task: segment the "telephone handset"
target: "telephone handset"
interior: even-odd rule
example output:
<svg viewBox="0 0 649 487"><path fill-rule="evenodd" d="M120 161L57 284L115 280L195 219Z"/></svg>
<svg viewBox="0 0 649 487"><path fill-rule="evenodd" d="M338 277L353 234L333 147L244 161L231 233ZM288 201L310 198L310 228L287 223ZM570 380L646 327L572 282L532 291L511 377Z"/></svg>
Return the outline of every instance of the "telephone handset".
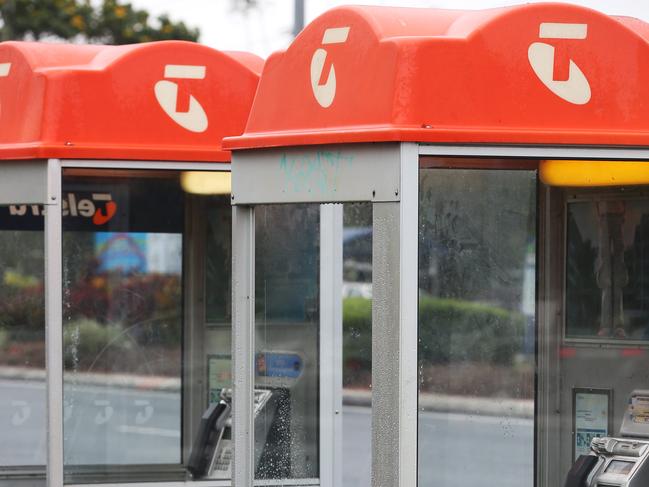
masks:
<svg viewBox="0 0 649 487"><path fill-rule="evenodd" d="M599 457L592 455L580 455L570 470L565 481L564 487L588 487L588 478L594 468L599 463Z"/></svg>
<svg viewBox="0 0 649 487"><path fill-rule="evenodd" d="M230 405L224 401L211 404L202 416L201 421L196 439L194 443L187 467L195 478L202 478L208 476L214 465L215 454L223 436L227 421L230 416Z"/></svg>
<svg viewBox="0 0 649 487"><path fill-rule="evenodd" d="M199 427L197 436L192 448L187 468L194 478L231 479L231 469L233 450L230 419L232 395L232 389L226 389L221 392L222 401L210 405L203 415ZM271 404L272 391L264 389L254 389L254 411L255 417L269 404Z"/></svg>

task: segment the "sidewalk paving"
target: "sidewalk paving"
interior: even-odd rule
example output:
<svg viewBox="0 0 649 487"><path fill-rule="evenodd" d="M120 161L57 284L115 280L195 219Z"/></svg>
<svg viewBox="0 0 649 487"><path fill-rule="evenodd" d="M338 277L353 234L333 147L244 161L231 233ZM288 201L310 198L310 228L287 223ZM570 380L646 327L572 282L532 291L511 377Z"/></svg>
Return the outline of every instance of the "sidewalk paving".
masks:
<svg viewBox="0 0 649 487"><path fill-rule="evenodd" d="M534 419L534 401L530 399L518 399L491 397L480 397L422 393L419 397L419 410L444 413L454 413L472 415L500 416L530 419ZM181 379L170 377L78 372L65 372L63 382L84 385L117 387L152 391L171 392L181 392ZM45 382L45 370L23 367L0 366L0 379L11 380L37 381ZM371 407L371 391L354 389L343 389L343 404L351 406Z"/></svg>

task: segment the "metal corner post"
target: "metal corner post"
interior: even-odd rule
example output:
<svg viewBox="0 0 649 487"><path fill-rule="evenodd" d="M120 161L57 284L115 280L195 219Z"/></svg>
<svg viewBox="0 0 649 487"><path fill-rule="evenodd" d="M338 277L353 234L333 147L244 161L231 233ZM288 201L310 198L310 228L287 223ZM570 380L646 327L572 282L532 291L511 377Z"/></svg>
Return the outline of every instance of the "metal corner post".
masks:
<svg viewBox="0 0 649 487"><path fill-rule="evenodd" d="M399 303L400 362L399 396L401 400L399 412L400 419L399 440L399 486L417 486L418 450L418 316L418 220L419 198L419 149L416 143L401 143L400 211L399 240L400 244Z"/></svg>
<svg viewBox="0 0 649 487"><path fill-rule="evenodd" d="M232 422L234 443L233 472L232 487L249 487L253 485L254 475L254 426L253 422L254 352L254 321L255 301L254 290L255 234L254 209L249 206L233 206L232 223L232 239L233 259L232 266L233 284L232 288L233 326L232 346L233 368L233 415Z"/></svg>
<svg viewBox="0 0 649 487"><path fill-rule="evenodd" d="M409 487L417 484L417 249L418 171L418 147L414 144L401 144L400 155L400 180L398 201L373 203L373 254L372 351L372 382L373 386L372 413L372 487Z"/></svg>
<svg viewBox="0 0 649 487"><path fill-rule="evenodd" d="M342 310L343 210L343 204L322 204L320 208L320 379L320 466L320 487L336 487L342 485Z"/></svg>
<svg viewBox="0 0 649 487"><path fill-rule="evenodd" d="M62 300L63 296L62 259L62 208L61 204L62 194L62 174L60 160L50 159L47 163L47 198L46 205L44 242L45 256L45 288L46 342L47 440L47 459L46 474L48 487L62 487L64 478L63 473L63 339Z"/></svg>

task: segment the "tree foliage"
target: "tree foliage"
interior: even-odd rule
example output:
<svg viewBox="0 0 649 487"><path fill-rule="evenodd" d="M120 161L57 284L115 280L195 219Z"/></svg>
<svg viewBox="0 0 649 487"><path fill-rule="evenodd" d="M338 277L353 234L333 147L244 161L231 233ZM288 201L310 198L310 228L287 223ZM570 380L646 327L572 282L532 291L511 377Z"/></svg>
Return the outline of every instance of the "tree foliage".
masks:
<svg viewBox="0 0 649 487"><path fill-rule="evenodd" d="M2 21L0 36L2 40L57 38L66 40L79 39L88 42L95 42L107 44L126 44L159 40L181 40L196 41L200 34L198 29L192 28L181 22L174 22L166 15L160 16L152 22L150 15L147 11L134 8L131 4L115 0L102 0L99 5L88 0L0 0L0 17Z"/></svg>

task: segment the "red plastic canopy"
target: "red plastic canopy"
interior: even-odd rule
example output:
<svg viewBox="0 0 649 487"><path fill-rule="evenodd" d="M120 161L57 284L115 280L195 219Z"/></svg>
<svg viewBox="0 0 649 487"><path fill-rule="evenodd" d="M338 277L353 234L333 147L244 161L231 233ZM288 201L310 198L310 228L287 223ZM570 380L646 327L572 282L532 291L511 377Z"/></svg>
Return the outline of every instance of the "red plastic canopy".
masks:
<svg viewBox="0 0 649 487"><path fill-rule="evenodd" d="M649 25L635 19L607 16L587 8L550 2L478 11L372 7L342 7L329 11L308 25L286 52L273 54L266 63L244 136L226 139L225 147L242 148L312 144L387 141L410 141L436 143L534 143L608 145L649 145Z"/></svg>
<svg viewBox="0 0 649 487"><path fill-rule="evenodd" d="M263 61L254 55L242 53L224 53L190 42L169 41L126 46L93 46L8 42L0 44L0 159L39 158L126 159L204 161L230 161L230 154L222 149L221 142L224 136L242 134L257 85Z"/></svg>

